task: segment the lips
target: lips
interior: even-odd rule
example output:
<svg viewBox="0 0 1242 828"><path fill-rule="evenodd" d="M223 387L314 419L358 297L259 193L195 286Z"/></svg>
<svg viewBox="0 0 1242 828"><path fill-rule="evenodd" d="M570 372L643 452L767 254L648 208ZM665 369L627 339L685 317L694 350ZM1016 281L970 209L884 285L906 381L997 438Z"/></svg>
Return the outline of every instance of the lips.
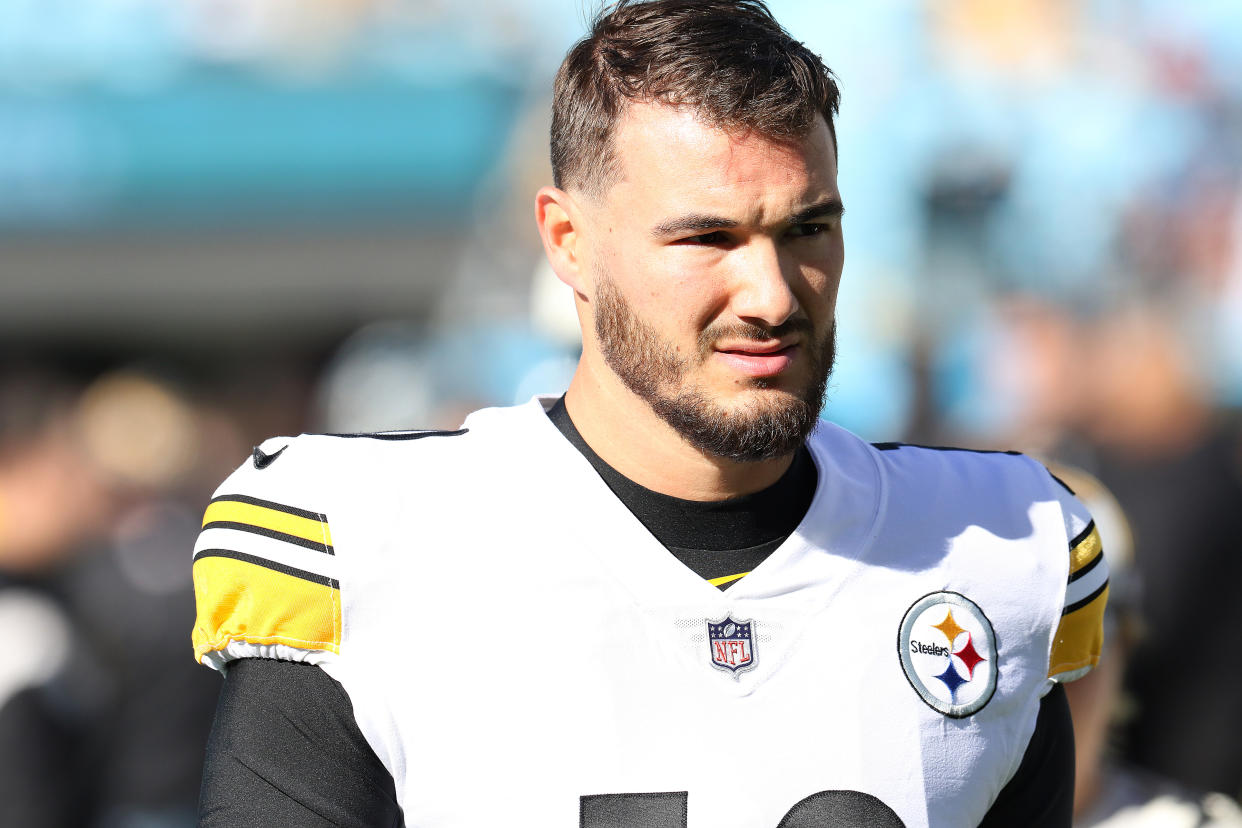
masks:
<svg viewBox="0 0 1242 828"><path fill-rule="evenodd" d="M779 341L768 343L757 342L741 344L731 347L717 347L716 352L727 364L744 375L755 377L769 377L777 375L788 368L792 364L800 346L796 344L784 345Z"/></svg>

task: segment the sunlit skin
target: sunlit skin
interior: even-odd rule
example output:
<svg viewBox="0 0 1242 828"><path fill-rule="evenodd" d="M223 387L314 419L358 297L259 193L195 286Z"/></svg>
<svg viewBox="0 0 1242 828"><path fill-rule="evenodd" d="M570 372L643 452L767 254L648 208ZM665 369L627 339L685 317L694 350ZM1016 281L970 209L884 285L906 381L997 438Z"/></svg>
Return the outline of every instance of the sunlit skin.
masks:
<svg viewBox="0 0 1242 828"><path fill-rule="evenodd" d="M745 463L707 454L687 442L619 379L603 358L595 336L594 311L598 285L605 275L637 316L693 364L685 380L722 407L736 412L800 392L812 378L810 347L832 327L843 262L842 212L832 138L821 117L801 140L774 141L755 134L731 133L704 124L689 110L654 104L631 104L618 126L615 145L621 176L602 195L544 187L537 195L536 216L547 255L558 277L574 290L583 339L583 353L565 399L570 414L587 443L611 466L646 488L686 499L717 500L757 491L774 483L789 466L793 454ZM731 336L715 342L703 359L698 338L708 327L746 323L772 328L800 317L810 322L800 332L757 342Z"/></svg>

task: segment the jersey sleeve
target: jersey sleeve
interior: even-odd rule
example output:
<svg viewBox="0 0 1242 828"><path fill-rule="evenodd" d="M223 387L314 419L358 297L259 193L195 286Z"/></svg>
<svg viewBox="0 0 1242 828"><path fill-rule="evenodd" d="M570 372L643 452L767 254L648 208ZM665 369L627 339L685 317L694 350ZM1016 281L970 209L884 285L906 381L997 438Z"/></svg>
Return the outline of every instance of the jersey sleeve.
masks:
<svg viewBox="0 0 1242 828"><path fill-rule="evenodd" d="M1048 678L1061 682L1072 681L1089 672L1098 662L1103 644L1103 621L1109 586L1109 574L1096 522L1070 486L1062 481L1066 470L1057 470L1061 473L1052 477L1052 488L1060 504L1068 543L1069 568L1061 616L1052 642Z"/></svg>
<svg viewBox="0 0 1242 828"><path fill-rule="evenodd" d="M1072 823L1074 791L1075 748L1071 711L1064 688L1054 683L1047 694L1041 699L1034 732L1029 741L1018 769L994 801L979 828L1010 828L1014 826L1069 827Z"/></svg>
<svg viewBox="0 0 1242 828"><path fill-rule="evenodd" d="M193 554L193 574L197 611L192 637L196 660L221 671L231 660L254 657L322 663L338 654L341 640L341 605L336 556L323 492L315 488L316 471L310 451L295 438L274 438L266 442L221 485L207 507Z"/></svg>
<svg viewBox="0 0 1242 828"><path fill-rule="evenodd" d="M237 826L316 828L394 828L404 825L392 778L358 728L351 701L343 687L319 668L310 665L263 659L244 659L233 664L227 672L206 753L199 807L199 828L233 828Z"/></svg>

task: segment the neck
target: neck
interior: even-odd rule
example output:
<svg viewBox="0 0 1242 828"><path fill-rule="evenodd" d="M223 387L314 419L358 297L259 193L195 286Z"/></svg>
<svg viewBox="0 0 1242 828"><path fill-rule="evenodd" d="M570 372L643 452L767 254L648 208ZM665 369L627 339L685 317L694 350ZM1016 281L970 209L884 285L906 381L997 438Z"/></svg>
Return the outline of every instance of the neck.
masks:
<svg viewBox="0 0 1242 828"><path fill-rule="evenodd" d="M742 462L707 454L688 442L652 410L649 404L626 387L606 365L594 365L585 354L566 393L565 405L582 438L607 464L633 482L653 491L687 500L710 501L724 500L763 490L777 482L792 463L793 454L769 460Z"/></svg>

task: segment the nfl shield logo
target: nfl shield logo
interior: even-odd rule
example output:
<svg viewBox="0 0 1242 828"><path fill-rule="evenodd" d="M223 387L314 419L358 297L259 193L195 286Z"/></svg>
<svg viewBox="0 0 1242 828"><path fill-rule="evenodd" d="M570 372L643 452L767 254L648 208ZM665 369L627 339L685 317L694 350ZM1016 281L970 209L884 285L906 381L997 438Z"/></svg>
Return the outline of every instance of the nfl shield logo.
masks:
<svg viewBox="0 0 1242 828"><path fill-rule="evenodd" d="M711 662L713 666L736 675L753 667L756 662L755 642L753 634L754 621L736 621L729 616L719 622L708 621L708 641L711 652Z"/></svg>

